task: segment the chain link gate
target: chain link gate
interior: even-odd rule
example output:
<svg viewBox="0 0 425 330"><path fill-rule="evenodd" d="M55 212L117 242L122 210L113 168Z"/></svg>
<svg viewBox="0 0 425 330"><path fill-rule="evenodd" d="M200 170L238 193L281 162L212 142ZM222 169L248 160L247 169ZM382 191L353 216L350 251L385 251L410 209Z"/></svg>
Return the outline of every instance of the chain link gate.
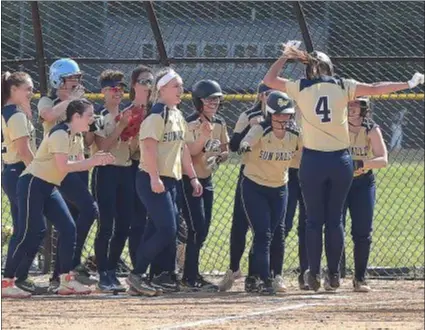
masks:
<svg viewBox="0 0 425 330"><path fill-rule="evenodd" d="M136 64L145 63L156 69L164 65L172 65L182 76L188 93L195 81L206 78L217 80L227 93L220 115L226 119L230 135L240 113L253 103L255 88L279 53L280 44L289 39L303 40L303 47L318 49L330 55L340 76L367 82L385 80L408 80L415 71L424 72L424 7L422 2L276 2L269 1L255 2L137 2L99 1L71 2L22 2L2 1L2 70L24 70L32 76L36 89L45 92L47 66L59 57L73 57L84 72L84 85L91 92L87 97L96 102L102 102L97 78L102 70L109 68L122 70L128 78ZM409 94L401 94L372 98L373 116L382 129L390 154L388 167L377 171L377 199L369 274L378 277L397 276L423 278L424 242L424 147L423 143L424 91L422 86ZM229 240L235 188L239 167L239 156L232 154L227 164L222 164L214 176L215 196L213 219L209 235L201 254L201 270L209 274L226 271L229 263ZM296 223L286 242L285 272L290 272L298 267ZM2 266L5 256L12 223L6 196L2 195ZM303 75L303 65L289 63L284 70L285 76L295 79ZM352 245L349 218L347 224L347 269L353 268ZM84 256L94 255L93 241L96 229L94 224L85 247ZM46 243L47 250L41 249L41 255L48 256L44 270L49 270L52 244L54 251L55 239ZM181 109L187 114L193 110L187 93ZM242 263L243 271L247 269L247 248ZM123 259L129 265L128 251L124 250ZM36 124L41 138L41 124ZM35 112L37 99L32 105Z"/></svg>

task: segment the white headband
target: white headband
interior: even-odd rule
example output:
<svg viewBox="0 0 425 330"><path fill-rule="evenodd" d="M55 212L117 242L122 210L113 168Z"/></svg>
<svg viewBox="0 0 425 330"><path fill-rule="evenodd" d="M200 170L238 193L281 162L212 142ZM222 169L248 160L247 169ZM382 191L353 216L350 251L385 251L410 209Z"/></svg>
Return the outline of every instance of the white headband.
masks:
<svg viewBox="0 0 425 330"><path fill-rule="evenodd" d="M157 83L157 89L159 89L164 86L168 83L173 79L180 76L173 70L170 70L168 73L161 78L159 80Z"/></svg>

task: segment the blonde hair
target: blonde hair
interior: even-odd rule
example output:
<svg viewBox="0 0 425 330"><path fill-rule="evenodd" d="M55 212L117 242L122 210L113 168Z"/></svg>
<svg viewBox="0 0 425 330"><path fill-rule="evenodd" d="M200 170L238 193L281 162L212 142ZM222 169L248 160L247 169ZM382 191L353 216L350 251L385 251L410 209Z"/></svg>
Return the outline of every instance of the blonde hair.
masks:
<svg viewBox="0 0 425 330"><path fill-rule="evenodd" d="M157 88L157 85L160 79L173 70L171 67L165 67L156 72L154 79L154 83L152 89L150 100L152 104L155 104L157 101L160 95L159 96L160 89Z"/></svg>

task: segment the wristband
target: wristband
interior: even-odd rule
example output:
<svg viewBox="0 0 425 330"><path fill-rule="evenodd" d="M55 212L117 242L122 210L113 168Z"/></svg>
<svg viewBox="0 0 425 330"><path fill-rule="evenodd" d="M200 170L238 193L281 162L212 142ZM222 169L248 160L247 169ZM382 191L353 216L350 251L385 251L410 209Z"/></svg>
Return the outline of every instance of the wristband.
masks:
<svg viewBox="0 0 425 330"><path fill-rule="evenodd" d="M196 177L193 177L189 179L190 181L190 182L195 179L198 179L198 177L194 176Z"/></svg>

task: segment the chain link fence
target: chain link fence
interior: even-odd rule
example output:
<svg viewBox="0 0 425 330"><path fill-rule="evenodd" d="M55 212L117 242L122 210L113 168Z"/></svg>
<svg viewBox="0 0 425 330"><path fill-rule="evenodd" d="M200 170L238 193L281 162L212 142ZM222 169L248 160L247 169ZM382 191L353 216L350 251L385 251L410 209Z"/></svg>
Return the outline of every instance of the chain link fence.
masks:
<svg viewBox="0 0 425 330"><path fill-rule="evenodd" d="M303 47L311 42L313 48L327 52L336 64L337 73L341 76L367 82L391 80L408 80L415 71L424 72L424 6L422 2L274 2L270 1L254 2L144 2L127 1L41 2L36 3L1 1L2 35L2 70L22 70L30 73L35 82L35 87L43 92L43 70L58 57L74 57L84 72L84 85L90 91L89 98L101 103L97 78L102 71L108 68L123 70L128 80L132 70L140 63L150 64L155 70L165 64L171 64L182 76L188 93L195 81L206 78L218 80L227 94L221 114L226 119L230 135L240 113L250 106L256 86L279 53L280 44L289 39L304 40ZM424 166L423 123L424 117L423 86L407 94L373 99L373 117L381 127L390 153L390 163L387 168L377 171L378 198L375 212L373 242L369 274L378 277L398 276L423 278L424 258ZM208 239L201 254L201 269L207 273L224 272L229 265L229 244L234 195L239 167L239 157L233 154L228 163L221 166L214 176L215 196L213 219ZM286 240L285 272L291 272L298 267L296 228ZM2 262L6 253L5 241L12 227L7 198L2 193L2 235L3 241ZM303 75L303 65L289 63L282 74L295 80ZM347 269L353 268L352 242L350 236L350 219L347 223ZM96 229L94 224L85 247L84 257L94 254L93 242ZM193 110L188 94L181 108L187 114ZM38 21L41 25L42 43L35 31ZM44 58L40 58L36 42L44 49ZM129 257L126 249L122 260L129 265ZM247 269L246 253L242 261L243 270ZM304 15L300 15L297 6L301 7ZM155 32L158 23L160 34ZM39 18L35 10L38 4Z"/></svg>

